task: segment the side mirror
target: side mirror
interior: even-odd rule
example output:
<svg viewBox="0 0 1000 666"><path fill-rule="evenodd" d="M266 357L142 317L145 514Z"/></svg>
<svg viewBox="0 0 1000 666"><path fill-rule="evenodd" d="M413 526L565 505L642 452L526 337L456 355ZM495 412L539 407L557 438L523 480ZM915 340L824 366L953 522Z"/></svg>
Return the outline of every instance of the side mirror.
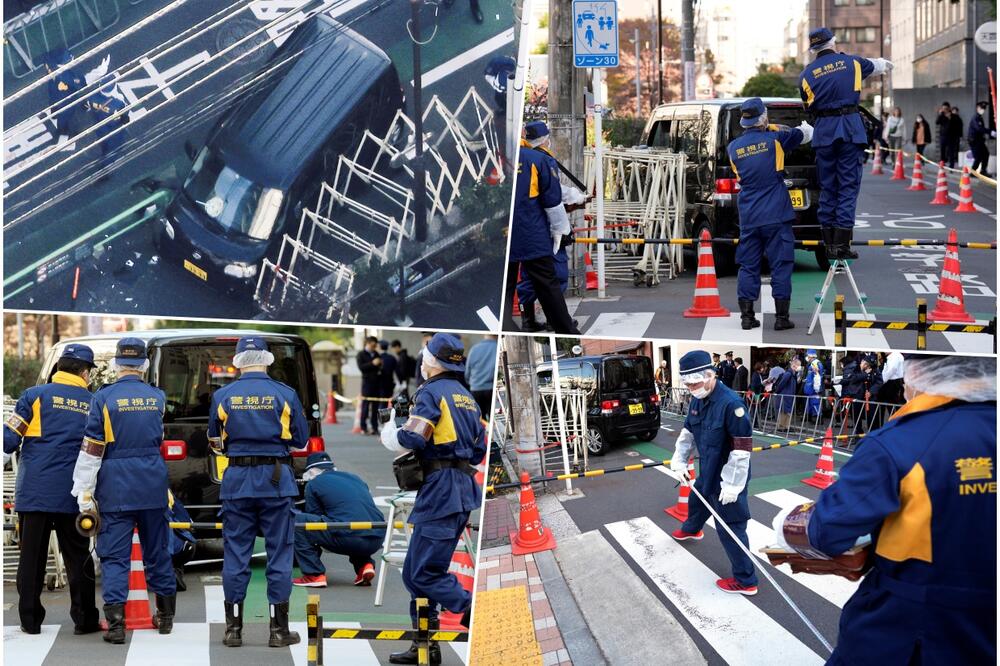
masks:
<svg viewBox="0 0 1000 666"><path fill-rule="evenodd" d="M191 161L195 160L197 156L197 151L192 143L189 140L184 142L184 149L187 156Z"/></svg>

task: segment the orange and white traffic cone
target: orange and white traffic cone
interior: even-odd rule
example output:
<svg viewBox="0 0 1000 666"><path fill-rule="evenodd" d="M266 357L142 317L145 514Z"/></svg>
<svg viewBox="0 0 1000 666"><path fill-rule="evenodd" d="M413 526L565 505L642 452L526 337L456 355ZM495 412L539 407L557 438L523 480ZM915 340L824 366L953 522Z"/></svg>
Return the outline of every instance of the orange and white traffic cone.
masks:
<svg viewBox="0 0 1000 666"><path fill-rule="evenodd" d="M518 264L518 272L512 300L512 308L511 317L517 317L521 316L519 297L516 285L519 284L522 278L522 274L520 264Z"/></svg>
<svg viewBox="0 0 1000 666"><path fill-rule="evenodd" d="M333 390L328 393L328 399L327 412L324 421L325 424L337 424L336 411L336 401Z"/></svg>
<svg viewBox="0 0 1000 666"><path fill-rule="evenodd" d="M833 439L832 428L827 428L817 465L812 476L802 480L801 483L821 489L827 488L835 482L836 478L836 473L834 472L833 453Z"/></svg>
<svg viewBox="0 0 1000 666"><path fill-rule="evenodd" d="M593 264L591 256L589 252L584 252L585 272L585 286L586 290L595 290L599 289L598 276Z"/></svg>
<svg viewBox="0 0 1000 666"><path fill-rule="evenodd" d="M948 190L947 176L945 170L944 161L938 163L938 172L935 190L935 196L929 203L933 205L950 205L951 201L949 197Z"/></svg>
<svg viewBox="0 0 1000 666"><path fill-rule="evenodd" d="M129 588L125 609L126 630L133 630L150 629L154 628L151 613L147 587L144 572L144 568L141 547L137 529L133 533L130 561Z"/></svg>
<svg viewBox="0 0 1000 666"><path fill-rule="evenodd" d="M472 594L475 574L475 564L470 554L460 545L453 554L448 572L456 577L463 589ZM461 624L462 614L447 611L442 611L439 616L441 629L460 630L465 626Z"/></svg>
<svg viewBox="0 0 1000 666"><path fill-rule="evenodd" d="M352 434L361 434L364 432L361 421L362 412L362 408L360 396L357 400L357 404L356 408L354 421L352 429Z"/></svg>
<svg viewBox="0 0 1000 666"><path fill-rule="evenodd" d="M910 191L924 191L928 189L923 182L922 167L922 160L919 154L915 154L913 167L911 175L911 183L907 190Z"/></svg>
<svg viewBox="0 0 1000 666"><path fill-rule="evenodd" d="M881 148L879 143L876 143L873 164L871 172L872 175L883 175L883 168Z"/></svg>
<svg viewBox="0 0 1000 666"><path fill-rule="evenodd" d="M973 196L971 186L971 180L968 166L964 166L960 182L959 202L953 212L972 213L977 212L973 204Z"/></svg>
<svg viewBox="0 0 1000 666"><path fill-rule="evenodd" d="M694 294L692 306L682 313L685 318L725 317L731 314L729 310L721 306L713 255L711 237L707 229L703 229L700 239L698 251L698 264Z"/></svg>
<svg viewBox="0 0 1000 666"><path fill-rule="evenodd" d="M689 507L690 487L687 483L681 486L678 499L676 504L670 507L664 508L664 512L682 522L687 520L689 513ZM688 473L693 483L696 477L695 471L694 460L693 456L688 459Z"/></svg>
<svg viewBox="0 0 1000 666"><path fill-rule="evenodd" d="M964 296L961 278L961 267L958 255L957 238L957 231L953 227L949 233L947 246L939 284L939 294L934 308L928 314L928 321L940 321L962 323L970 323L976 320L964 309Z"/></svg>
<svg viewBox="0 0 1000 666"><path fill-rule="evenodd" d="M554 536L549 529L542 524L535 500L534 492L530 484L530 477L525 471L521 475L519 526L519 530L510 534L512 554L517 555L529 554L553 549L557 546Z"/></svg>
<svg viewBox="0 0 1000 666"><path fill-rule="evenodd" d="M896 153L896 157L893 174L890 180L905 180L904 166L903 161L903 154L901 150Z"/></svg>

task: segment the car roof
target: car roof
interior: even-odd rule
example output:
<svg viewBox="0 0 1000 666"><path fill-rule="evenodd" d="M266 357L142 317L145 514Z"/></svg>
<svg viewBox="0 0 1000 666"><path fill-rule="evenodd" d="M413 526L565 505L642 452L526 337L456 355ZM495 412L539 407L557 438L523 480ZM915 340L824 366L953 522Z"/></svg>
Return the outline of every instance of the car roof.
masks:
<svg viewBox="0 0 1000 666"><path fill-rule="evenodd" d="M660 108L695 105L728 106L740 106L744 101L754 98L746 97L734 97L732 98L715 98L700 100L691 100L687 101L671 102L659 105L655 108ZM802 105L802 100L797 98L781 97L765 97L760 98L765 105L776 104L787 104Z"/></svg>
<svg viewBox="0 0 1000 666"><path fill-rule="evenodd" d="M89 341L97 341L116 340L126 337L133 337L142 340L146 343L164 341L177 341L189 339L222 338L229 339L249 335L255 335L271 339L300 340L298 335L268 332L248 329L199 328L187 328L185 329L156 329L135 331L115 332L61 339L58 344L76 343L85 344Z"/></svg>
<svg viewBox="0 0 1000 666"><path fill-rule="evenodd" d="M241 175L265 186L288 189L305 165L386 70L392 67L392 62L381 49L351 29L321 14L300 25L268 61L266 67L301 49L300 53L291 63L243 101L224 123L220 133L213 142L227 163Z"/></svg>

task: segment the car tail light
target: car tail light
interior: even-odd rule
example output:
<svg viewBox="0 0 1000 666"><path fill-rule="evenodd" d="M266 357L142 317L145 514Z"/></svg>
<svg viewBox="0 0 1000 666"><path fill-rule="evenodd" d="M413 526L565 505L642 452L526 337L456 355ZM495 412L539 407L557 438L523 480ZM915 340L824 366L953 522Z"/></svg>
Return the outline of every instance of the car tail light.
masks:
<svg viewBox="0 0 1000 666"><path fill-rule="evenodd" d="M320 435L315 437L310 437L306 447L302 449L292 449L291 454L294 457L305 457L311 454L325 451L325 444L324 440Z"/></svg>
<svg viewBox="0 0 1000 666"><path fill-rule="evenodd" d="M601 402L601 410L602 414L611 414L614 408L618 408L620 404L620 400L606 400Z"/></svg>
<svg viewBox="0 0 1000 666"><path fill-rule="evenodd" d="M660 397L658 393L653 393L650 398L650 402L653 404L659 404L660 400Z"/></svg>
<svg viewBox="0 0 1000 666"><path fill-rule="evenodd" d="M187 455L187 446L185 441L181 440L164 440L161 445L160 449L162 458L167 461L176 461L186 459Z"/></svg>
<svg viewBox="0 0 1000 666"><path fill-rule="evenodd" d="M240 339L237 337L228 336L225 336L221 337L217 337L216 340L218 342L236 342Z"/></svg>
<svg viewBox="0 0 1000 666"><path fill-rule="evenodd" d="M727 178L716 179L715 188L715 194L733 194L739 192L739 184L737 179Z"/></svg>

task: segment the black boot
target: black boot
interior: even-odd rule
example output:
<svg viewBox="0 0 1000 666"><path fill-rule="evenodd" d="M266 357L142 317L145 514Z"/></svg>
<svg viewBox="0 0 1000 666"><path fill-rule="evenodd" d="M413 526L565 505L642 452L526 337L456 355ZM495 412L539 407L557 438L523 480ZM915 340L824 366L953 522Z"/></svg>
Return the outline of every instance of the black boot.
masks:
<svg viewBox="0 0 1000 666"><path fill-rule="evenodd" d="M389 662L393 664L407 664L414 665L419 663L418 654L418 641L413 641L408 649L402 652L391 653L389 657ZM430 664L435 665L440 664L442 660L440 647L438 641L430 641L429 646L429 658ZM439 620L429 620L429 629L432 633L436 631L440 628Z"/></svg>
<svg viewBox="0 0 1000 666"><path fill-rule="evenodd" d="M826 255L828 260L832 261L840 258L839 253L839 247L835 238L835 228L828 226L821 226L821 237L823 242Z"/></svg>
<svg viewBox="0 0 1000 666"><path fill-rule="evenodd" d="M158 629L158 634L171 634L176 605L176 595L164 596L157 594L155 597L156 615L153 619L153 623Z"/></svg>
<svg viewBox="0 0 1000 666"><path fill-rule="evenodd" d="M243 612L243 602L235 604L229 602L225 602L226 627L223 644L228 647L242 647Z"/></svg>
<svg viewBox="0 0 1000 666"><path fill-rule="evenodd" d="M776 313L775 317L774 330L778 331L791 329L796 326L789 318L789 312L790 300L774 300Z"/></svg>
<svg viewBox="0 0 1000 666"><path fill-rule="evenodd" d="M545 326L542 325L537 321L534 302L525 306L521 306L521 330L527 332L535 332L544 330Z"/></svg>
<svg viewBox="0 0 1000 666"><path fill-rule="evenodd" d="M300 637L298 633L290 631L288 625L288 620L289 602L285 601L277 604L271 604L270 632L269 647L283 647L293 645L300 642Z"/></svg>
<svg viewBox="0 0 1000 666"><path fill-rule="evenodd" d="M834 228L835 241L839 250L839 259L858 259L859 255L852 249L851 243L853 239L853 229Z"/></svg>
<svg viewBox="0 0 1000 666"><path fill-rule="evenodd" d="M125 644L125 604L105 604L104 611L108 627L103 636L103 641L114 644Z"/></svg>
<svg viewBox="0 0 1000 666"><path fill-rule="evenodd" d="M476 23L481 24L484 20L484 16L479 4L479 0L470 0L470 8L473 16Z"/></svg>
<svg viewBox="0 0 1000 666"><path fill-rule="evenodd" d="M760 321L755 318L754 307L754 300L739 299L738 302L741 313L741 326L743 330L748 330L761 326Z"/></svg>

